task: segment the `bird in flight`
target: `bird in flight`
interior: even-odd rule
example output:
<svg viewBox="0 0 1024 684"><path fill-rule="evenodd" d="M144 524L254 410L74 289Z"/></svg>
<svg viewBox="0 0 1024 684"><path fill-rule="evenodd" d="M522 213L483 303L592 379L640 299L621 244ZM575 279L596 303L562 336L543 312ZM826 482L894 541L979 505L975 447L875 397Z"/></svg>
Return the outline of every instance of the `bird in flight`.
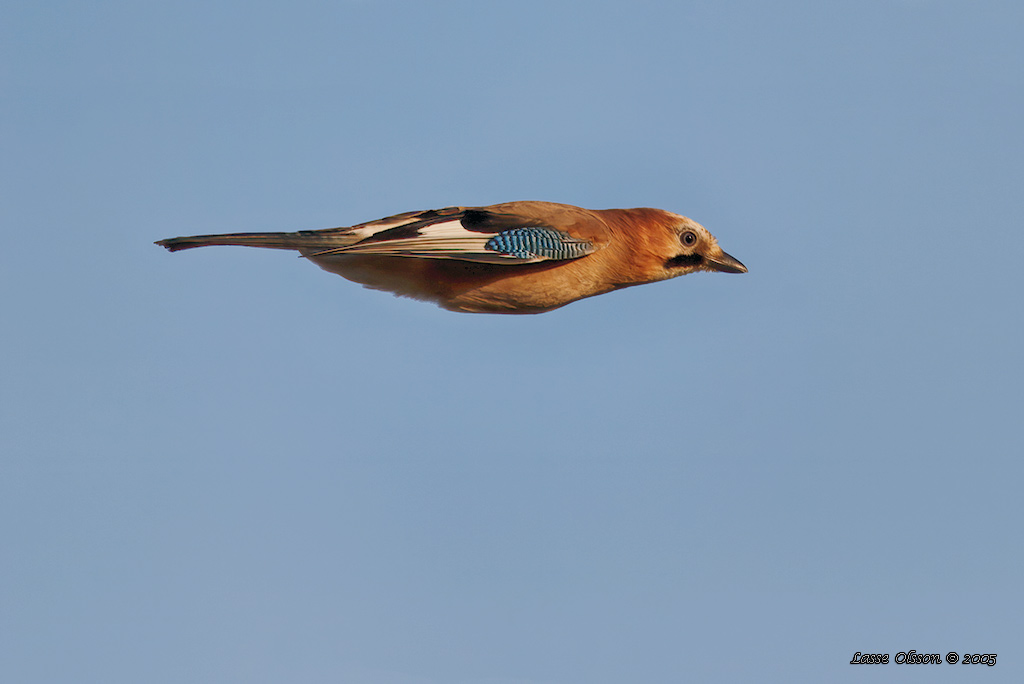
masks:
<svg viewBox="0 0 1024 684"><path fill-rule="evenodd" d="M546 312L587 297L627 287L668 279L698 271L746 273L745 265L719 248L716 238L697 222L670 212L652 208L589 210L569 205L535 201L520 201L479 207L457 207L406 213L349 227L293 232L239 233L170 238L155 243L173 251L213 245L231 245L294 250L323 269L370 288L435 303L448 310L461 312L521 314Z"/></svg>

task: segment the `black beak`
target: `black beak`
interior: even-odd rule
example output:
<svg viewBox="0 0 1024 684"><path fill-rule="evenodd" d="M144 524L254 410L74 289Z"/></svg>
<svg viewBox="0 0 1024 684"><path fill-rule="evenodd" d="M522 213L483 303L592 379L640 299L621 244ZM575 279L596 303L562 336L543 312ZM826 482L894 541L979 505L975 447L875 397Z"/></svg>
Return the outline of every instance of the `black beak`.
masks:
<svg viewBox="0 0 1024 684"><path fill-rule="evenodd" d="M740 261L723 251L717 255L711 256L705 256L708 267L716 271L727 273L746 273L748 269Z"/></svg>

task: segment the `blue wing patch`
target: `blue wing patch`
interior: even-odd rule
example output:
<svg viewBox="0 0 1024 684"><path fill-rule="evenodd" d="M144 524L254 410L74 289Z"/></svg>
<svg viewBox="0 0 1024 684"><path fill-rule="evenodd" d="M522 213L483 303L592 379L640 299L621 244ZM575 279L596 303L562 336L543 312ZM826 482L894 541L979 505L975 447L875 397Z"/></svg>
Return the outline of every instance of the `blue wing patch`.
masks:
<svg viewBox="0 0 1024 684"><path fill-rule="evenodd" d="M563 260L579 258L594 251L592 242L575 238L565 232L548 228L536 227L514 228L498 233L486 243L486 249L506 255L525 260L542 258L556 260Z"/></svg>

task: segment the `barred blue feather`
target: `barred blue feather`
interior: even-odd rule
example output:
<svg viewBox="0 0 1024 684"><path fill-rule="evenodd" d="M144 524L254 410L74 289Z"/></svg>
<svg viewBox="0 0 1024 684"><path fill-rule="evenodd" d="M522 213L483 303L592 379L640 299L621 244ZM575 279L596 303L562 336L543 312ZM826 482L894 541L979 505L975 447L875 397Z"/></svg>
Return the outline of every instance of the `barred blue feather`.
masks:
<svg viewBox="0 0 1024 684"><path fill-rule="evenodd" d="M586 255L593 251L593 245L590 241L577 239L565 232L548 228L535 227L509 229L498 234L486 242L486 249L525 260L540 258L559 260L575 259Z"/></svg>

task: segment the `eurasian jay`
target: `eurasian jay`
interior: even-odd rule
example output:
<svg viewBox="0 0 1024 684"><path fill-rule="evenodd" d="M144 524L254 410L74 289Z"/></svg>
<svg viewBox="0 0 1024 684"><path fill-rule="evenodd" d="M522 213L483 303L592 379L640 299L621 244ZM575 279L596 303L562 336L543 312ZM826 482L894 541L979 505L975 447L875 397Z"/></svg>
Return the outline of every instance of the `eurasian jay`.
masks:
<svg viewBox="0 0 1024 684"><path fill-rule="evenodd" d="M626 287L663 280L698 271L747 272L745 265L719 248L717 241L703 226L683 216L652 208L589 210L569 205L535 201L519 201L480 207L457 207L406 213L353 226L312 231L226 234L171 238L155 243L172 251L212 245L234 245L295 250L322 268L368 287L434 303L453 312L537 314L555 309L574 301Z"/></svg>

